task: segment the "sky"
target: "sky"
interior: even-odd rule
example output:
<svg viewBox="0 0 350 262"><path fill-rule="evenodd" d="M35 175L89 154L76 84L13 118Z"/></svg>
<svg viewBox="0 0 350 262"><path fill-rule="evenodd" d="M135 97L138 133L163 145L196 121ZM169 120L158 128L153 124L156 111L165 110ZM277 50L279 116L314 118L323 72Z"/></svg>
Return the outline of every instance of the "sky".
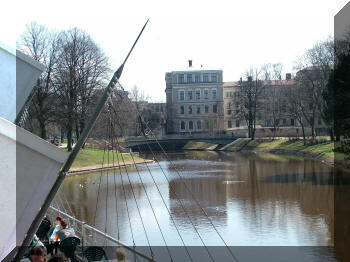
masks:
<svg viewBox="0 0 350 262"><path fill-rule="evenodd" d="M189 59L193 60L193 67L204 67L223 70L224 81L237 81L250 67L257 67L265 63L274 63L279 62L283 64L284 73L293 72L294 61L317 42L325 39L334 32L334 16L349 1L341 0L304 0L284 1L280 0L210 1L179 0L175 1L163 0L117 1L97 0L23 1L7 1L2 3L2 13L0 17L0 41L15 47L16 43L28 23L35 21L53 30L64 30L77 27L87 32L108 56L112 69L117 71L146 20L150 20L134 51L125 66L121 82L128 91L135 85L148 96L151 101L158 102L165 101L165 72L187 69Z"/></svg>

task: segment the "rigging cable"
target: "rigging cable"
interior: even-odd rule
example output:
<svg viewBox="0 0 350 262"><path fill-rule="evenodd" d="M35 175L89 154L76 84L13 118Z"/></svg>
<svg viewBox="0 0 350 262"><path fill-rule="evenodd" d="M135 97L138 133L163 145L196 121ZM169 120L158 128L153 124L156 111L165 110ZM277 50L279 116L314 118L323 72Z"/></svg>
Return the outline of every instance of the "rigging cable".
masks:
<svg viewBox="0 0 350 262"><path fill-rule="evenodd" d="M131 105L134 105L141 119L145 124L148 129L149 129L151 134L165 156L167 160L171 165L174 169L187 190L188 190L191 195L193 199L200 208L203 213L218 235L226 247L233 259L238 262L237 258L232 251L228 246L226 242L221 235L218 230L215 226L212 221L209 217L206 212L195 197L193 193L188 187L188 186L181 175L179 171L174 164L169 158L163 147L161 145L154 134L152 130L144 120L142 120L141 114L139 110L132 102L129 97L126 97L129 101ZM119 81L117 82L122 89L124 89ZM144 135L146 139L147 142L147 137L144 133ZM146 144L149 146L148 141Z"/></svg>
<svg viewBox="0 0 350 262"><path fill-rule="evenodd" d="M130 186L132 192L136 205L137 209L142 225L147 241L147 242L149 246L152 258L154 257L154 254L152 249L150 243L145 227L141 214L139 207L138 202L136 199L136 198L132 184L130 179L129 174L127 170L126 164L124 159L123 154L120 154L127 176ZM117 137L115 138L118 145L119 145L119 142ZM117 157L119 161L118 151L119 150L115 150L117 151Z"/></svg>
<svg viewBox="0 0 350 262"><path fill-rule="evenodd" d="M186 245L185 244L183 239L181 235L173 217L168 207L160 190L146 161L143 158L143 164L145 164L147 168L147 169L151 176L154 184L156 187L164 205L166 208L172 221L179 236L185 248L187 254L191 261L193 261L193 260ZM151 208L157 224L164 242L167 250L172 261L172 256L169 248L166 241L163 233L160 226L159 222L157 218L151 202L148 194L145 187L138 168L132 153L130 153L131 156L136 169L143 188ZM113 111L116 115L117 113L114 107L112 107ZM120 145L118 142L118 146L120 147Z"/></svg>
<svg viewBox="0 0 350 262"><path fill-rule="evenodd" d="M134 158L132 154L130 154L134 165L137 171L138 176L141 182L142 186L147 198L151 208L153 214L156 221L158 227L160 231L163 241L164 242L169 255L171 259L172 262L173 260L172 255L169 248L164 236L163 232L161 228L158 220L153 207L146 189L143 181L139 172L139 170L137 167L137 165ZM154 258L154 254L152 250L151 256ZM120 146L118 139L117 141L117 145Z"/></svg>

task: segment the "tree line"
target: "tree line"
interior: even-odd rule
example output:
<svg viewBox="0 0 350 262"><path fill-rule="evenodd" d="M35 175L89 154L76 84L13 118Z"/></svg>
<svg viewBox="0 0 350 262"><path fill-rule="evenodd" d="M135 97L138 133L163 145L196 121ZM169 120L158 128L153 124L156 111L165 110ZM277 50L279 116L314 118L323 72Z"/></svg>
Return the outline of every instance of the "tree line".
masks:
<svg viewBox="0 0 350 262"><path fill-rule="evenodd" d="M45 66L45 70L37 81L27 104L29 105L24 115L25 120L21 126L38 135L45 140L52 131L47 132L52 127L60 130L61 143L66 136L67 140L67 149L71 151L73 139L78 139L84 128L86 123L95 107L96 103L112 72L107 57L102 50L87 33L78 28L56 32L48 29L44 26L33 22L28 25L17 44L19 49ZM159 116L155 115L144 108L147 97L135 86L130 94L119 89L114 91L110 99L116 111L112 113L105 109L91 133L91 137L106 138L105 132L108 118L112 117L117 124L119 136L133 135L141 135L140 122L138 118L139 112L151 126L160 121Z"/></svg>
<svg viewBox="0 0 350 262"><path fill-rule="evenodd" d="M304 55L296 61L295 70L298 72L293 77L289 75L290 80L282 80L282 64L278 63L272 64L268 64L246 71L244 80L241 79L239 85L239 98L235 97L233 100L236 104L236 108L239 108L233 116L245 120L248 128L248 137L255 139L257 122L262 119L268 120L274 134L281 125L281 119L287 117L299 124L302 130L302 135L305 142L305 127L311 128L311 135L314 139L316 135L315 131L317 119L322 119L323 124L326 128L332 140L339 140L341 136L350 136L345 130L349 130L348 105L345 98L348 93L349 83L348 76L345 72L349 72L349 66L348 61L350 48L346 41L335 41L331 36L327 39L316 43L313 47L306 51ZM334 121L339 118L343 119L340 121Z"/></svg>

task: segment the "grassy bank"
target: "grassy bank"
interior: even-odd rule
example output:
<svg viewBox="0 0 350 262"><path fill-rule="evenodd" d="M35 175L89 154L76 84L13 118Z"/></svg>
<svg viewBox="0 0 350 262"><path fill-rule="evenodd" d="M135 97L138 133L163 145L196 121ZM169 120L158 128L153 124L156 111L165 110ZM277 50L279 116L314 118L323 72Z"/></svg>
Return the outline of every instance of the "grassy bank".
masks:
<svg viewBox="0 0 350 262"><path fill-rule="evenodd" d="M295 154L324 160L329 163L334 163L334 158L337 161L346 163L350 162L345 154L341 153L334 153L334 142L329 141L312 145L304 145L303 140L290 140L286 138L271 140L264 139L250 140L249 138L245 138L238 143L227 149L227 151L250 151L263 152Z"/></svg>
<svg viewBox="0 0 350 262"><path fill-rule="evenodd" d="M133 160L131 155L126 153L106 152L102 150L94 149L84 149L79 152L77 157L72 166L71 170L74 171L82 169L86 169L101 168L102 166L102 161L104 167L113 166L114 162L114 166L118 165L118 157L119 159L119 164L133 164ZM143 162L144 159L134 155L133 157L136 163Z"/></svg>
<svg viewBox="0 0 350 262"><path fill-rule="evenodd" d="M184 147L185 150L209 150L214 149L217 145L218 144L210 143L195 141L189 141Z"/></svg>

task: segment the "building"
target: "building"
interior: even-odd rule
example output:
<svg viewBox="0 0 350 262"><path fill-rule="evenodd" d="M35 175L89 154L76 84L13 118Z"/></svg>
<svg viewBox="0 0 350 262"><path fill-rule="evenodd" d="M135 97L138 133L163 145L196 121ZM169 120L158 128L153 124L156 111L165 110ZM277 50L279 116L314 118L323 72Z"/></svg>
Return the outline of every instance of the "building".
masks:
<svg viewBox="0 0 350 262"><path fill-rule="evenodd" d="M189 64L187 69L177 71L167 72L165 76L166 84L166 130L168 134L177 133L216 133L224 130L223 119L223 74L222 70L216 70L192 67L192 61L189 59Z"/></svg>
<svg viewBox="0 0 350 262"><path fill-rule="evenodd" d="M265 80L259 81L261 90L257 104L256 125L256 136L261 136L265 137L274 136L293 136L302 135L301 124L295 117L290 109L290 105L286 96L289 90L297 87L300 81L292 78L290 73L287 73L285 79L277 80ZM242 107L244 103L242 100L242 91L247 85L248 81L241 81L227 82L223 83L224 115L224 127L226 133L232 133L239 136L247 136L247 124ZM327 128L321 117L319 112L314 112L315 122L315 133L319 135L327 134ZM303 121L307 135L311 135L312 130L303 115ZM310 114L312 110L309 111L306 115ZM301 73L298 71L297 76Z"/></svg>
<svg viewBox="0 0 350 262"><path fill-rule="evenodd" d="M244 96L245 88L249 88L250 80L244 80L229 82L223 82L223 74L222 70L210 70L202 68L196 69L192 67L191 59L187 69L178 71L167 72L165 77L166 83L166 134L206 133L213 134L221 133L232 134L238 136L248 136L248 130L246 118L247 116L244 99L248 99ZM292 78L291 74L287 73L285 79L252 81L251 84L257 84L261 90L257 104L257 108L255 121L256 131L255 135L264 137L281 136L302 136L301 124L292 112L291 107L286 97L288 90L292 90L300 85L300 76L307 74L315 81L319 78L317 74L318 70L314 69L307 69L297 73L296 78ZM311 111L311 106L309 112L304 112L303 122L307 136L314 132L318 135L327 135L327 128L320 115L317 109ZM311 130L310 125L306 119L307 115L309 119L314 119L314 131ZM305 102L311 104L308 100L304 98Z"/></svg>

